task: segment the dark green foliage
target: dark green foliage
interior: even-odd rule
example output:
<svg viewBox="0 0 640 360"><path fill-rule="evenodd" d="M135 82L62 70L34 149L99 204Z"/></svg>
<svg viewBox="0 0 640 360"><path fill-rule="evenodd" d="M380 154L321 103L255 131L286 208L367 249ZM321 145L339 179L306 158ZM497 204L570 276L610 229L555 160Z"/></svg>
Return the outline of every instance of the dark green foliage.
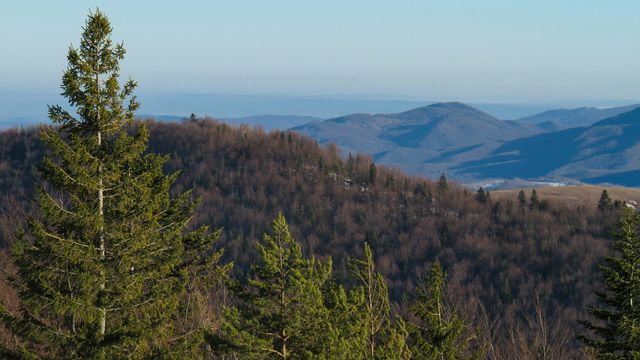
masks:
<svg viewBox="0 0 640 360"><path fill-rule="evenodd" d="M260 260L252 268L251 276L245 284L233 284L231 288L238 301L237 306L227 310L221 329L221 336L213 336L213 345L218 352L236 354L244 359L304 359L318 357L326 352L330 333L328 309L324 306L322 291L331 275L331 262L322 262L304 258L299 244L293 239L283 216L279 214L277 218L272 224L272 233L264 235L263 241L257 244Z"/></svg>
<svg viewBox="0 0 640 360"><path fill-rule="evenodd" d="M537 193L535 189L533 189L530 198L530 210L538 210L540 207L540 201L538 197Z"/></svg>
<svg viewBox="0 0 640 360"><path fill-rule="evenodd" d="M411 313L415 320L408 325L409 333L409 343L412 359L420 360L461 359L481 359L484 353L473 348L478 346L478 339L474 335L468 324L454 311L446 306L444 301L443 290L446 274L442 269L439 262L433 262L429 277L417 291L417 296L410 308Z"/></svg>
<svg viewBox="0 0 640 360"><path fill-rule="evenodd" d="M500 201L496 201L494 205L492 207L490 212L490 216L491 220L495 223L500 223L503 217L502 204Z"/></svg>
<svg viewBox="0 0 640 360"><path fill-rule="evenodd" d="M448 191L449 187L448 181L444 173L440 176L440 177L437 183L437 188L439 196L442 196Z"/></svg>
<svg viewBox="0 0 640 360"><path fill-rule="evenodd" d="M611 210L615 207L614 206L611 199L608 194L607 190L603 190L600 198L597 205L598 209L599 210L603 212L606 211Z"/></svg>
<svg viewBox="0 0 640 360"><path fill-rule="evenodd" d="M541 211L545 211L549 209L549 203L547 199L543 199L538 202L538 204L537 209Z"/></svg>
<svg viewBox="0 0 640 360"><path fill-rule="evenodd" d="M322 358L329 359L366 359L366 335L367 331L366 324L363 317L364 299L364 295L362 291L354 291L348 292L341 286L332 282L325 286L324 293L325 303L329 312L327 328L328 333L327 344Z"/></svg>
<svg viewBox="0 0 640 360"><path fill-rule="evenodd" d="M372 162L369 169L369 184L374 185L377 177L377 169L375 163Z"/></svg>
<svg viewBox="0 0 640 360"><path fill-rule="evenodd" d="M486 203L489 199L489 192L484 190L481 186L477 191L476 194L476 200L480 203Z"/></svg>
<svg viewBox="0 0 640 360"><path fill-rule="evenodd" d="M347 175L348 173L351 177L353 174L353 173L355 166L355 160L351 152L348 155L347 162L346 160L346 165Z"/></svg>
<svg viewBox="0 0 640 360"><path fill-rule="evenodd" d="M324 172L325 168L324 160L323 158L319 158L318 160L318 164L317 164L319 172Z"/></svg>
<svg viewBox="0 0 640 360"><path fill-rule="evenodd" d="M521 190L518 194L518 202L521 208L524 208L527 202L526 196L523 190Z"/></svg>
<svg viewBox="0 0 640 360"><path fill-rule="evenodd" d="M507 304L512 303L514 296L510 278L508 274L506 274L503 278L501 282L500 290L499 294L499 298L501 302Z"/></svg>
<svg viewBox="0 0 640 360"><path fill-rule="evenodd" d="M36 195L41 216L29 220L28 232L21 235L11 251L19 272L13 283L21 301L19 314L13 314L0 307L1 318L15 337L14 352L25 358L129 358L198 357L204 332L196 322L188 321L199 310L185 299L199 296L209 282L225 270L216 266L221 253L212 251L220 232L208 234L205 227L189 233L185 232L197 204L187 192L176 197L170 196L169 190L178 173L163 175L163 167L169 157L146 153L149 132L143 125L131 136L125 131L139 105L131 94L136 84L129 79L121 88L118 82L119 62L126 52L121 44L113 45L110 39L111 27L106 16L97 10L87 19L79 49L70 48L68 55L69 67L63 74L62 93L77 112L77 118L59 106L49 106L50 119L61 126L58 130L48 129L42 130L41 139L51 152L42 162L41 173L45 183Z"/></svg>
<svg viewBox="0 0 640 360"><path fill-rule="evenodd" d="M599 359L640 359L640 234L639 230L640 220L640 214L628 208L619 222L618 231L614 234L612 245L616 252L616 256L607 257L604 264L600 268L606 290L598 294L600 305L588 308L591 314L597 321L582 321L590 333L581 338L589 350Z"/></svg>

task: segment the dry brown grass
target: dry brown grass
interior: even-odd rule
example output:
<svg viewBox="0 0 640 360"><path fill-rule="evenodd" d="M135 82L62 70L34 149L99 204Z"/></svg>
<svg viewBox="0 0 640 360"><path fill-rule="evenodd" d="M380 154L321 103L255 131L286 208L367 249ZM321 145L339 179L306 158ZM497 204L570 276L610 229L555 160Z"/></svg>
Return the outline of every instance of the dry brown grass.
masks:
<svg viewBox="0 0 640 360"><path fill-rule="evenodd" d="M640 189L635 188L613 187L607 187L587 185L582 185L578 186L550 187L535 188L540 199L547 199L554 202L565 203L567 206L574 207L581 205L590 206L596 206L601 195L602 191L606 189L612 201L618 200L625 201L633 200L640 203ZM500 190L491 192L491 197L495 200L506 200L510 199L516 202L518 194L521 189L512 189L508 190ZM528 199L533 189L523 189Z"/></svg>

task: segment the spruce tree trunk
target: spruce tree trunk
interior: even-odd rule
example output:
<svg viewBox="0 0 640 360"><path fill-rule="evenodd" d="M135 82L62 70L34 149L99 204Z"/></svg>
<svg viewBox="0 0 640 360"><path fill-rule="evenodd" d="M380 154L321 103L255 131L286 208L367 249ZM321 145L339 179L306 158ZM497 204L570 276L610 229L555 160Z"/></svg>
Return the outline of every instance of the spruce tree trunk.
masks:
<svg viewBox="0 0 640 360"><path fill-rule="evenodd" d="M98 198L99 226L99 245L100 257L103 263L104 262L105 256L104 228L104 194L102 174L102 164L99 164L98 173ZM96 112L98 130L97 133L97 140L98 150L100 150L102 143L102 134L100 128L100 94L99 71L99 67L96 71L97 107L97 114ZM99 335L104 336L106 329L106 309L101 307L99 317ZM105 286L105 279L104 270L101 270L100 278L101 276L100 290L104 292ZM100 51L98 47L97 51L98 55Z"/></svg>
<svg viewBox="0 0 640 360"><path fill-rule="evenodd" d="M280 306L282 314L286 314L286 291L285 293L286 276L283 271L285 267L284 260L284 256L283 252L279 252L280 279L281 283L280 302ZM287 348L287 335L284 327L281 332L282 344L280 351L283 359L288 359ZM282 240L280 235L278 235L278 245L281 249L283 247ZM283 326L285 324L280 324Z"/></svg>
<svg viewBox="0 0 640 360"><path fill-rule="evenodd" d="M99 237L99 245L100 257L103 262L105 258L104 226L104 211L103 207L104 203L102 175L102 164L99 167L98 192L99 214L100 218ZM100 309L99 333L101 336L105 334L106 326L106 311L104 307ZM105 290L105 285L104 270L101 270L101 277L100 290ZM102 133L98 132L98 141L99 147L101 144L101 134Z"/></svg>

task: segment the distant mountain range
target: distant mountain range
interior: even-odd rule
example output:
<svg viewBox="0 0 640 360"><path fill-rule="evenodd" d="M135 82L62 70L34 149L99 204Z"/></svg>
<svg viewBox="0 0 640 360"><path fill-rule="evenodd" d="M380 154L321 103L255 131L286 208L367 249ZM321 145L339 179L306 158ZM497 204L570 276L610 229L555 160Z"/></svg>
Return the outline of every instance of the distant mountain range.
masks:
<svg viewBox="0 0 640 360"><path fill-rule="evenodd" d="M519 119L518 121L523 123L536 125L549 130L558 130L576 127L591 125L601 120L627 112L639 107L639 104L625 106L604 108L592 107L581 107L573 109L560 109L550 110L534 115Z"/></svg>
<svg viewBox="0 0 640 360"><path fill-rule="evenodd" d="M376 161L389 165L397 166L410 173L427 175L433 177L467 161L483 158L507 141L541 133L543 130L534 125L524 124L514 121L503 121L467 105L457 102L435 104L395 114L354 114L296 127L291 130L308 135L322 144L334 142L345 152L364 152L372 155Z"/></svg>
<svg viewBox="0 0 640 360"><path fill-rule="evenodd" d="M345 155L350 152L370 154L377 162L398 167L409 173L436 177L443 173L464 183L489 185L494 184L521 186L528 182L536 185L542 182L566 183L581 182L640 186L640 161L639 156L640 130L635 124L639 104L613 107L587 107L547 110L533 115L533 109L543 110L544 106L491 104L466 105L458 102L440 103L401 101L374 101L330 100L298 98L290 99L232 96L192 96L183 104L180 96L146 98L149 107L142 110L149 114L148 109L159 109L156 113L165 114L189 108L185 115L139 115L140 119L152 117L160 121L180 121L193 111L198 115L208 114L204 109L226 109L228 116L219 118L233 125L259 126L268 131L290 129L310 136L322 144L334 142L341 147ZM28 109L26 97L5 94L0 102L0 128L35 125L46 116L10 117ZM259 115L239 117L230 114L238 114L243 107L248 112L273 109L275 114L282 114L286 108L294 114L308 115ZM326 114L352 110L383 111L379 113L361 113L324 119ZM55 103L56 99L41 97L36 103ZM47 108L39 104L38 113ZM413 108L407 111L395 110Z"/></svg>
<svg viewBox="0 0 640 360"><path fill-rule="evenodd" d="M636 105L604 109L588 108L549 111L514 121L503 121L465 104L453 102L434 104L399 113L389 114L354 114L295 127L291 130L311 136L322 144L334 142L346 152L363 152L372 155L377 162L401 168L410 173L435 177L443 173L467 183L485 182L490 183L503 180L516 180L567 182L608 183L631 186L640 186L640 131L640 111Z"/></svg>
<svg viewBox="0 0 640 360"><path fill-rule="evenodd" d="M261 116L265 114L308 116L326 119L353 113L396 113L409 109L434 104L434 100L424 99L407 100L387 98L371 98L332 96L259 95L238 95L214 93L142 92L137 95L141 105L140 114L162 114L166 117L173 117L179 120L184 116L194 113L199 116L207 115L219 119L233 119L250 116ZM42 93L11 88L3 88L0 83L0 129L22 126L26 127L48 122L47 115L47 104L59 104L64 106L67 102L57 91ZM584 106L620 106L629 103L621 100L594 100L542 103L518 102L475 102L470 105L499 119L511 120L533 115L551 109Z"/></svg>
<svg viewBox="0 0 640 360"><path fill-rule="evenodd" d="M475 161L471 161L455 166L452 170L457 173L470 174L482 178L509 177L532 178L568 178L590 183L609 183L630 186L640 186L640 107L631 111L602 120L588 127L580 127L541 134L508 142L493 151L490 155Z"/></svg>

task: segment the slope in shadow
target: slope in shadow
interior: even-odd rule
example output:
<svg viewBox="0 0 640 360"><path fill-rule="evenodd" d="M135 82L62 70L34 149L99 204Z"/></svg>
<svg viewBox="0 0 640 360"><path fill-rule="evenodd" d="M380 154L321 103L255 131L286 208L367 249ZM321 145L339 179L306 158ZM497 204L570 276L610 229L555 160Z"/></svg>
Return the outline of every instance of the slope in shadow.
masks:
<svg viewBox="0 0 640 360"><path fill-rule="evenodd" d="M481 177L511 177L534 178L543 176L555 169L569 162L577 151L575 144L577 136L583 132L585 128L575 128L516 140L501 146L493 152L492 156L479 160L466 162L455 168L458 172L472 172L477 174Z"/></svg>

